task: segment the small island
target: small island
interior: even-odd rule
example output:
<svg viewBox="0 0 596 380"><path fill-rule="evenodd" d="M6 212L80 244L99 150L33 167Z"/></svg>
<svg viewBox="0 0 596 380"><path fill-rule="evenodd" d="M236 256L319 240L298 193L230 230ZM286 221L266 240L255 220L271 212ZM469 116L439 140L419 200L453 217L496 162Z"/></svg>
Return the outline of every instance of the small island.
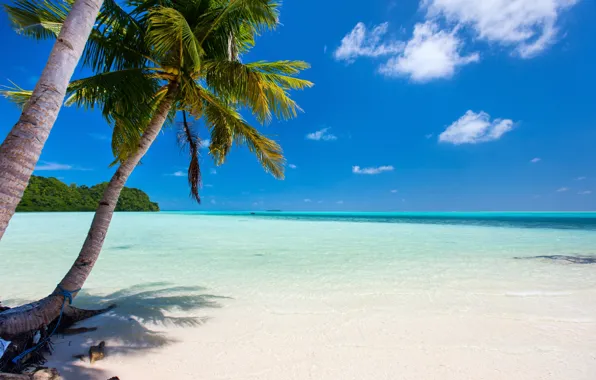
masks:
<svg viewBox="0 0 596 380"><path fill-rule="evenodd" d="M70 212L95 211L103 193L108 183L106 182L89 187L84 185L78 186L75 184L68 185L56 178L48 177L32 176L20 203L17 208L17 212ZM151 201L148 195L144 192L138 189L124 187L117 204L116 211L159 211L159 205Z"/></svg>

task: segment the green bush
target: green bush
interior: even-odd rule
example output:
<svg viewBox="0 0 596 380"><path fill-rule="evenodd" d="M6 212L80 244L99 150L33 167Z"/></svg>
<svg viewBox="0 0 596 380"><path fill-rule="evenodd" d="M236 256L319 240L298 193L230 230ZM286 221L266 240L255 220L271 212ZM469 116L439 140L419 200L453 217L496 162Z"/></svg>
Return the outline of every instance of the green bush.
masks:
<svg viewBox="0 0 596 380"><path fill-rule="evenodd" d="M55 178L48 178L37 176L32 176L19 205L17 211L27 212L54 211L58 212L69 211L95 211L106 187L108 182L101 183L91 187L83 185L79 187L75 184L68 185ZM152 202L147 194L138 189L125 187L122 191L115 211L159 211L159 207L157 203Z"/></svg>

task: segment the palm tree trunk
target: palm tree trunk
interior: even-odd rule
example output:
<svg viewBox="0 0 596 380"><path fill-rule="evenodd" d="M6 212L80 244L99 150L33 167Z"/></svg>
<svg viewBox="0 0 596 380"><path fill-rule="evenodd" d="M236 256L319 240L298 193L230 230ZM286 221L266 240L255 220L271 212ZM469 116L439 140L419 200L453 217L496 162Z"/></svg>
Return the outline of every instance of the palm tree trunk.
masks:
<svg viewBox="0 0 596 380"><path fill-rule="evenodd" d="M134 169L148 150L160 131L173 105L178 89L178 84L174 83L169 86L168 91L140 140L138 150L121 164L111 179L100 201L86 239L78 256L68 272L51 295L37 302L12 309L0 313L0 337L6 339L24 332L35 330L57 318L64 298L60 293L60 288L71 291L82 288L100 253L121 191ZM77 292L73 292L74 299Z"/></svg>
<svg viewBox="0 0 596 380"><path fill-rule="evenodd" d="M39 158L43 147L55 122L64 99L66 92L67 86L81 56L102 4L104 0L77 0L74 4L65 21L40 78L29 101L25 106L19 120L14 126L0 147L0 239L1 239L13 215L26 187Z"/></svg>

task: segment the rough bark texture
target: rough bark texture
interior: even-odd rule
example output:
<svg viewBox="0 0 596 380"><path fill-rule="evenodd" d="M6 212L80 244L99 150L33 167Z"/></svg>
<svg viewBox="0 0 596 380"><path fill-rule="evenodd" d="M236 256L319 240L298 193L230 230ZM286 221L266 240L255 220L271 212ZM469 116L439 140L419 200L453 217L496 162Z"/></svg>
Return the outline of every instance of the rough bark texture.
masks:
<svg viewBox="0 0 596 380"><path fill-rule="evenodd" d="M34 90L30 100L24 108L19 120L14 126L0 147L0 239L1 239L28 183L30 177L41 154L42 149L48 137L57 117L66 93L67 86L81 56L88 38L96 19L103 0L77 0L74 4L66 19L41 76Z"/></svg>
<svg viewBox="0 0 596 380"><path fill-rule="evenodd" d="M108 185L99 204L86 239L78 257L58 286L71 291L82 288L96 261L101 251L120 193L131 173L148 150L160 131L174 102L178 89L178 84L171 84L167 94L144 133L139 143L138 150L119 166ZM63 299L56 287L53 294L37 302L8 310L0 314L0 337L7 339L21 333L37 329L43 325L47 325L58 316ZM77 293L72 293L74 298Z"/></svg>

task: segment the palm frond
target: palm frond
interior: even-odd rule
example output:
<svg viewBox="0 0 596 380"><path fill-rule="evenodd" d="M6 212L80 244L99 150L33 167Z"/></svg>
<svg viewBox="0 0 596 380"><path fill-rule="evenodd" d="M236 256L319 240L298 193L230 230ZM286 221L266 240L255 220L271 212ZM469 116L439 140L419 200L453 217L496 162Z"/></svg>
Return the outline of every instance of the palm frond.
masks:
<svg viewBox="0 0 596 380"><path fill-rule="evenodd" d="M211 131L211 138L210 153L214 158L218 165L222 164L230 150L233 143L247 146L250 152L252 152L266 171L272 174L275 178L284 179L284 173L285 159L281 148L278 143L270 139L258 132L258 130L248 124L234 108L218 99L215 95L203 89L203 97L205 100L205 120L208 127Z"/></svg>
<svg viewBox="0 0 596 380"><path fill-rule="evenodd" d="M250 25L253 32L258 33L267 29L274 29L278 24L279 20L278 3L270 0L226 0L213 5L210 10L201 21L197 28L197 33L201 42L205 42L210 38L212 34L217 33L224 35L234 34L240 29L241 25Z"/></svg>
<svg viewBox="0 0 596 380"><path fill-rule="evenodd" d="M25 36L41 40L56 38L60 32L62 25L68 14L74 1L34 0L16 0L10 5L5 4L4 7L11 23L16 32Z"/></svg>
<svg viewBox="0 0 596 380"><path fill-rule="evenodd" d="M302 70L310 67L305 62L297 61L258 62L246 64L237 61L211 60L203 63L202 70L208 86L213 89L218 95L229 98L233 101L249 107L261 123L270 122L273 113L276 117L287 119L295 116L300 108L288 95L288 91L292 89L302 89L314 85L309 81L293 77Z"/></svg>
<svg viewBox="0 0 596 380"><path fill-rule="evenodd" d="M5 97L10 101L16 104L18 107L23 108L32 96L33 90L26 90L17 85L11 81L12 86L0 86L1 90L0 91L0 95Z"/></svg>
<svg viewBox="0 0 596 380"><path fill-rule="evenodd" d="M190 78L183 77L180 86L180 104L178 108L186 111L196 119L200 119L203 114L203 106L204 102L202 96L201 87L197 85L195 81Z"/></svg>
<svg viewBox="0 0 596 380"><path fill-rule="evenodd" d="M104 72L108 71L142 67L151 61L149 50L144 40L145 34L145 26L130 13L113 0L104 0L103 4L94 27L89 37L83 56L83 64L90 67L97 72Z"/></svg>
<svg viewBox="0 0 596 380"><path fill-rule="evenodd" d="M166 57L176 52L179 56L179 67L184 66L184 60L188 59L193 72L197 72L200 66L202 49L199 42L196 37L183 14L173 8L159 7L150 11L149 20L149 28L147 34L148 43L152 46L157 57Z"/></svg>
<svg viewBox="0 0 596 380"><path fill-rule="evenodd" d="M186 112L182 111L183 119L181 129L178 134L178 141L181 148L188 151L190 160L188 170L188 181L190 189L190 196L199 203L201 202L199 194L199 189L201 185L201 173L199 159L200 139L197 133L187 119Z"/></svg>
<svg viewBox="0 0 596 380"><path fill-rule="evenodd" d="M146 108L153 103L155 95L159 87L158 81L148 72L142 69L127 69L112 72L102 73L86 78L73 81L69 86L67 91L70 96L67 99L66 104L92 109L96 107L102 108L103 115L107 117L113 112L123 113L128 112L148 111L152 108Z"/></svg>

